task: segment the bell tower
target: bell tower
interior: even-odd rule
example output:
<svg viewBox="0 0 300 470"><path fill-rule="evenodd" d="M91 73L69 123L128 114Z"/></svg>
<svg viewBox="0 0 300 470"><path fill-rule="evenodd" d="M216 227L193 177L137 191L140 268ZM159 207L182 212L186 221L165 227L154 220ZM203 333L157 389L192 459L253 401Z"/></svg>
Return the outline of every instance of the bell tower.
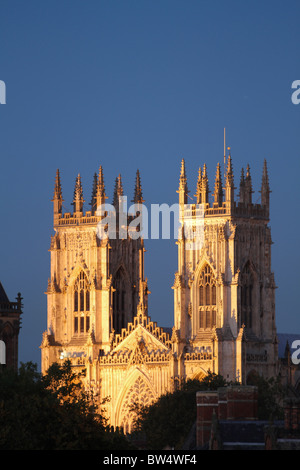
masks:
<svg viewBox="0 0 300 470"><path fill-rule="evenodd" d="M117 177L112 203L108 205L102 166L94 177L90 210L84 211L83 187L80 175L76 177L73 201L73 212L63 212L63 205L62 189L59 170L57 170L53 197L54 233L51 238L50 255L50 274L47 291L47 330L44 334L42 344L42 370L45 371L51 363L68 357L78 365L95 359L109 350L115 334L120 334L141 308L147 315L148 299L147 281L144 277L144 243L141 237L129 237L128 232L132 216L127 213L124 203L123 186L121 175ZM112 236L100 238L99 233L99 224L109 215L116 223L116 229ZM140 175L137 171L134 193L134 200L137 205L143 203ZM99 207L104 207L104 211L99 211Z"/></svg>
<svg viewBox="0 0 300 470"><path fill-rule="evenodd" d="M178 269L175 274L174 291L174 326L176 333L174 344L176 354L180 357L179 372L183 375L191 375L187 368L186 356L206 351L210 353L212 358L210 369L221 374L227 379L247 382L248 375L254 371L266 376L275 374L277 365L277 345L275 321L275 281L271 266L271 231L269 225L269 184L266 161L264 161L261 191L261 202L255 205L252 200L253 189L249 164L242 172L238 199L235 198L234 171L230 153L227 158L224 189L222 183L220 164L217 165L214 189L211 202L209 198L209 188L206 165L199 169L195 198L195 203L187 204L187 182L185 162L181 163L180 181L178 193L181 218L181 225L178 243Z"/></svg>

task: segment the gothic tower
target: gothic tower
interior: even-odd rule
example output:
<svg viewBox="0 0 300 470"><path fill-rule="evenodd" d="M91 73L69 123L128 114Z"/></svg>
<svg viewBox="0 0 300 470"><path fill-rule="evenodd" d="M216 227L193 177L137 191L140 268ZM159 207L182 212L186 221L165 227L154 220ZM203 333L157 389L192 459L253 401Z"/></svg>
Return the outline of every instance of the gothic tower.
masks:
<svg viewBox="0 0 300 470"><path fill-rule="evenodd" d="M91 200L91 209L84 212L84 199L80 174L76 177L73 201L73 212L63 212L63 198L59 171L57 170L53 200L53 220L55 233L51 238L51 268L47 292L47 330L44 334L42 345L42 369L43 373L54 362L67 357L76 359L79 363L88 360L92 362L102 354L108 352L115 334L120 333L134 317L139 309L147 313L147 282L144 277L144 246L142 237L128 237L128 228L130 218L124 206L123 189L121 174L117 179L112 204L108 204L105 190L103 170L100 166L99 173L95 174ZM140 176L137 172L134 194L134 201L137 206L143 202ZM99 224L105 229L104 221L109 224L112 220L114 233L106 237L100 237Z"/></svg>
<svg viewBox="0 0 300 470"><path fill-rule="evenodd" d="M51 238L51 266L47 292L47 328L41 344L43 373L54 362L62 363L67 357L75 368L86 370L85 386L95 392L100 400L110 397L107 407L107 415L112 426L124 426L129 433L134 423L133 404L149 405L161 395L175 389L183 380L203 377L210 371L221 374L225 379L246 383L253 372L268 377L277 374L277 337L275 323L275 283L271 265L271 233L269 225L270 191L266 161L263 168L260 203L254 203L250 166L242 171L238 199L235 194L234 174L232 160L228 155L224 181L222 181L221 166L217 165L214 186L210 188L206 164L199 168L194 202L191 205L185 163L182 159L178 191L179 205L178 265L174 285L174 323L171 334L153 322L148 314L148 286L144 275L143 198L140 174L137 170L133 199L134 211L128 210L121 174L116 179L111 205L107 200L102 166L94 177L90 209L84 213L84 197L80 174L76 177L73 201L73 212L63 212L63 201L59 170L56 176L53 201L54 234Z"/></svg>
<svg viewBox="0 0 300 470"><path fill-rule="evenodd" d="M271 269L271 248L272 242L269 224L269 196L270 192L266 162L264 162L261 190L261 201L258 205L251 200L253 192L249 164L246 170L246 176L242 170L238 202L235 198L234 175L231 155L228 155L224 188L222 184L220 164L217 168L212 203L209 202L209 191L206 164L199 172L194 204L187 204L188 187L184 160L182 160L179 187L179 197L181 230L178 242L178 270L175 275L174 292L174 328L176 332L175 351L180 359L178 365L178 376L192 376L186 358L197 352L206 351L211 353L210 369L230 380L238 380L245 384L251 372L259 373L265 376L275 375L277 364L277 342L275 322L275 287L274 275ZM204 373L208 366L203 366Z"/></svg>

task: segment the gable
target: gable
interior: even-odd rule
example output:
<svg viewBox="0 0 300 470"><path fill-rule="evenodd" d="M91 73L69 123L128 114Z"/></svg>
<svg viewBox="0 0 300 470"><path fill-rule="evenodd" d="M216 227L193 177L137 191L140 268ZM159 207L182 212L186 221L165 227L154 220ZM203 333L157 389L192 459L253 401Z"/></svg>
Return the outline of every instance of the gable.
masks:
<svg viewBox="0 0 300 470"><path fill-rule="evenodd" d="M151 321L151 318L142 311L134 317L133 322L129 323L126 328L122 329L121 333L115 335L112 346L112 351L118 351L121 342L125 348L128 340L128 346L134 340L132 335L135 331L135 335L141 336L145 339L147 339L147 343L150 349L157 349L167 351L171 349L171 342L170 338L169 333L165 331L160 327L157 326L156 322ZM124 342L128 337L132 337L125 342ZM137 344L137 339L134 343ZM151 343L153 345L150 347Z"/></svg>
<svg viewBox="0 0 300 470"><path fill-rule="evenodd" d="M150 354L164 353L168 353L171 349L159 339L155 335L150 332L142 325L138 324L136 328L132 331L120 342L117 345L111 352L112 355L117 354L124 354L129 355L133 352L139 355Z"/></svg>

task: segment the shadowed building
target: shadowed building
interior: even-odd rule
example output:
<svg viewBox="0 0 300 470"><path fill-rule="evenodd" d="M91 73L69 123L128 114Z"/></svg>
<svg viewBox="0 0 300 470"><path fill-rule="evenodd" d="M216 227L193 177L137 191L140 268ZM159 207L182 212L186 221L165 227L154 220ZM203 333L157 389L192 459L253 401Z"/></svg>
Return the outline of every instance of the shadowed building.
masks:
<svg viewBox="0 0 300 470"><path fill-rule="evenodd" d="M1 364L5 364L6 366L18 370L18 342L19 332L21 325L22 303L21 295L19 292L15 302L10 302L6 293L1 283L0 284L0 324L1 358Z"/></svg>

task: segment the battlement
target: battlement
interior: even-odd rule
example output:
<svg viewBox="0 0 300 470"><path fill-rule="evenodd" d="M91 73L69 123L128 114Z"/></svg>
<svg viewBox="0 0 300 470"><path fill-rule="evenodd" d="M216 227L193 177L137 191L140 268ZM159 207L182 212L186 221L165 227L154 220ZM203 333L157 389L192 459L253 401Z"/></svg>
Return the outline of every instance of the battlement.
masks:
<svg viewBox="0 0 300 470"><path fill-rule="evenodd" d="M185 218L190 218L197 217L197 207L202 209L204 217L218 217L223 216L264 219L269 220L269 197L270 191L266 159L264 162L261 187L260 191L261 195L261 202L253 204L252 197L253 192L249 163L246 169L246 176L242 168L239 188L239 192L237 200L235 198L234 176L231 156L229 154L228 158L224 186L222 180L220 164L218 162L213 192L209 191L209 184L206 164L198 169L198 177L195 196L196 203L189 203L190 198L187 181L185 162L182 158L178 192L179 194L179 204L190 209L184 209L184 214ZM209 194L212 193L213 198L213 202L209 202Z"/></svg>
<svg viewBox="0 0 300 470"><path fill-rule="evenodd" d="M205 218L224 217L249 218L269 220L270 192L266 160L264 162L261 187L261 203L252 203L252 183L249 164L245 172L242 168L238 197L235 198L234 176L231 157L229 154L228 159L224 185L222 181L220 164L217 165L214 190L210 192L206 164L199 168L195 197L191 204L188 187L184 159L182 160L178 194L179 192L179 206L184 208L184 219L189 220ZM57 170L53 200L54 222L54 227L86 225L96 226L104 216L96 212L99 207L105 207L107 198L105 191L103 172L101 165L97 176L95 172L91 201L88 205L92 207L84 213L83 208L84 202L83 191L80 174L76 178L73 201L74 212L62 212L63 204L62 191L59 170ZM116 214L123 212L120 205L124 196L121 175L116 178L113 200L110 207L116 210ZM144 202L142 192L139 170L137 170L134 192L133 203L142 206ZM128 214L124 223L128 225L135 217ZM209 193L212 193L213 201L209 201Z"/></svg>
<svg viewBox="0 0 300 470"><path fill-rule="evenodd" d="M91 211L87 211L84 215L84 213L79 214L65 213L57 220L57 224L60 226L71 225L77 225L82 224L97 225L97 224L101 219L101 217L99 216L92 215Z"/></svg>
<svg viewBox="0 0 300 470"><path fill-rule="evenodd" d="M214 203L211 207L209 204L204 204L203 215L205 217L223 217L230 216L244 218L269 219L269 211L267 207L260 204L246 204L238 202L234 202L230 207L224 202L219 206ZM184 212L186 218L197 218L197 213L196 204L189 204Z"/></svg>
<svg viewBox="0 0 300 470"><path fill-rule="evenodd" d="M67 212L63 213L62 209L63 205L62 189L59 170L57 170L55 184L53 200L54 224L55 227L59 226L96 225L97 225L103 216L97 214L97 210L100 206L104 207L107 199L104 182L103 171L102 167L100 165L99 173L94 175L94 181L90 205L91 209L84 212L83 209L84 204L83 191L80 174L76 177L74 193L72 204L74 208L74 212ZM119 209L119 204L120 200L123 196L123 187L120 173L115 182L115 186L112 204L117 212ZM142 192L139 170L137 170L134 192L134 196L132 202L135 204L141 204L144 202ZM130 222L132 218L129 214L128 218L128 222Z"/></svg>

